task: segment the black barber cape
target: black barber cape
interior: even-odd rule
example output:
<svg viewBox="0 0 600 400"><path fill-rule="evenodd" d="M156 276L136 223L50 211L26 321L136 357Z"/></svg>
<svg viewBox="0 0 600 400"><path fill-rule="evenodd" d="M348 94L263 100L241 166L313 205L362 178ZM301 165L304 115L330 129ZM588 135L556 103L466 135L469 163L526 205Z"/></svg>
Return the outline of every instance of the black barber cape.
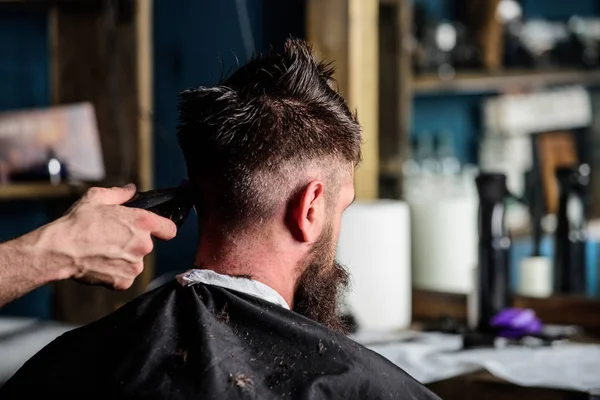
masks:
<svg viewBox="0 0 600 400"><path fill-rule="evenodd" d="M0 400L53 398L62 399L300 399L437 399L437 397L403 371L381 356L303 316L253 296L211 285L201 284L185 287L174 281L141 296L100 320L62 335L29 360L0 390Z"/></svg>

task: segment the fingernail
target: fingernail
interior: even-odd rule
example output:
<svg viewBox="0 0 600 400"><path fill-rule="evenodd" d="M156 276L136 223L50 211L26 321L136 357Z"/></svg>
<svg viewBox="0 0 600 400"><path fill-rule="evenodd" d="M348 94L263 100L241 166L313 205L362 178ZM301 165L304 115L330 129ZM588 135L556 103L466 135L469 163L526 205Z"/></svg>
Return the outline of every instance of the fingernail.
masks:
<svg viewBox="0 0 600 400"><path fill-rule="evenodd" d="M135 184L131 183L128 183L124 185L121 187L128 190L134 190L136 188Z"/></svg>

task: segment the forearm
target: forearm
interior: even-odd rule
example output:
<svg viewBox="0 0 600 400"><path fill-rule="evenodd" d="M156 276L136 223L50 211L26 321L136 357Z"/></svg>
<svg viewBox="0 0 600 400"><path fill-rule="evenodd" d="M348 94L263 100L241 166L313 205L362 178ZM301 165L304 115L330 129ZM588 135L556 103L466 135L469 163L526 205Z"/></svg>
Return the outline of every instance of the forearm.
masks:
<svg viewBox="0 0 600 400"><path fill-rule="evenodd" d="M46 247L47 237L51 233L45 231L46 226L19 238L0 244L0 307L50 282L68 277L61 268L57 267L56 256L51 254L51 250Z"/></svg>
<svg viewBox="0 0 600 400"><path fill-rule="evenodd" d="M45 284L59 280L74 279L82 283L103 285L116 290L124 290L130 287L135 279L143 270L143 257L151 252L153 248L152 236L166 240L172 239L176 233L176 225L171 221L148 211L120 206L135 194L135 185L122 188L103 189L93 188L62 217L55 221L17 239L0 244L0 307Z"/></svg>

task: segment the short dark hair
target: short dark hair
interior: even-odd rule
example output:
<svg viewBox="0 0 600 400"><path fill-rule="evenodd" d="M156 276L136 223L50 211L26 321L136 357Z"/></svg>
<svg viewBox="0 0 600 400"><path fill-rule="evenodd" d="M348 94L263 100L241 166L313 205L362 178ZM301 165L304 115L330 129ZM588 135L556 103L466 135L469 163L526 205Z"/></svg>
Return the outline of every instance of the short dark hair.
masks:
<svg viewBox="0 0 600 400"><path fill-rule="evenodd" d="M332 167L337 161L358 164L360 160L361 132L356 117L350 110L342 96L333 89L333 68L328 64L316 61L308 44L302 40L288 39L283 53L274 53L252 59L214 87L197 87L180 93L178 139L185 158L190 181L199 189L202 207L209 213L215 212L223 229L231 230L246 224L268 218L285 201L306 182L299 182L302 170L315 163L322 162Z"/></svg>

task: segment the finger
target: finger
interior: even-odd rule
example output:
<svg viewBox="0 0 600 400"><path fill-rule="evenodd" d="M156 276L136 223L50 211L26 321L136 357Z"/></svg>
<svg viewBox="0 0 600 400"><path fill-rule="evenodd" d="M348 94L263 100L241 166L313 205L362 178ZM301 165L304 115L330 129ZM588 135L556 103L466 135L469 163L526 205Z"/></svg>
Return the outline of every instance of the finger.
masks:
<svg viewBox="0 0 600 400"><path fill-rule="evenodd" d="M136 256L142 259L147 255L151 253L154 247L154 244L150 236L151 235L144 235L139 238L135 246L133 246L130 250L132 256Z"/></svg>
<svg viewBox="0 0 600 400"><path fill-rule="evenodd" d="M89 272L83 275L71 278L81 284L87 285L94 286L113 287L113 279L110 279L110 276L102 273L93 272Z"/></svg>
<svg viewBox="0 0 600 400"><path fill-rule="evenodd" d="M136 188L134 184L129 184L122 187L105 188L93 187L88 190L85 196L85 200L92 203L108 205L120 205L131 199L136 194Z"/></svg>
<svg viewBox="0 0 600 400"><path fill-rule="evenodd" d="M175 223L169 219L165 218L153 213L149 212L151 216L149 219L149 225L148 225L151 235L160 239L164 240L168 240L173 239L176 235L177 231L177 227Z"/></svg>
<svg viewBox="0 0 600 400"><path fill-rule="evenodd" d="M132 285L134 281L133 279L120 278L116 278L110 288L116 291L123 291L129 289Z"/></svg>
<svg viewBox="0 0 600 400"><path fill-rule="evenodd" d="M136 263L131 267L131 271L133 279L134 279L141 274L144 270L144 265L143 261Z"/></svg>
<svg viewBox="0 0 600 400"><path fill-rule="evenodd" d="M74 278L72 279L84 285L93 286L97 286L106 288L112 290L120 291L129 289L132 285L136 277L129 278L131 277L113 276L102 273L91 273L79 278Z"/></svg>

